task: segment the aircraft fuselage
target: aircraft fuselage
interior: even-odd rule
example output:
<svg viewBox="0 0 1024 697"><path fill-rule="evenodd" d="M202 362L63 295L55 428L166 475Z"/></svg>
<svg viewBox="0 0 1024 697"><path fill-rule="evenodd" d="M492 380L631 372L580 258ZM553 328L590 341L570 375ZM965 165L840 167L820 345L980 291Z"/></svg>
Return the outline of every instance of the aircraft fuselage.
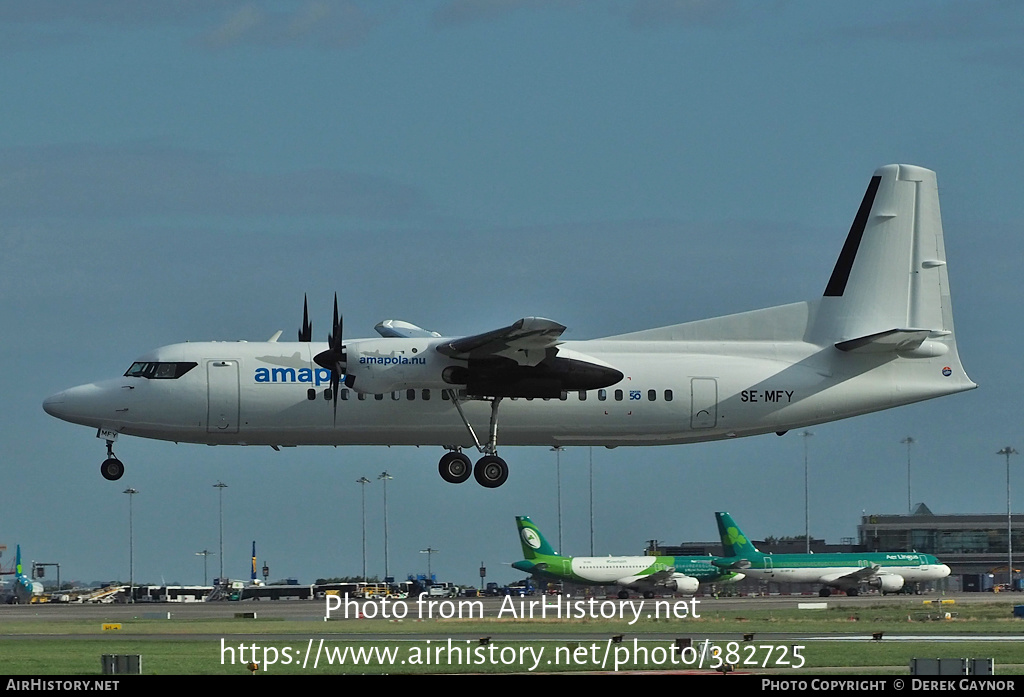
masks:
<svg viewBox="0 0 1024 697"><path fill-rule="evenodd" d="M614 365L625 377L607 389L562 391L560 398L507 398L501 404L501 442L508 445L657 445L696 442L790 430L961 391L974 386L954 361L954 373L941 357L896 361L892 355L842 355L842 369L837 369L838 349L801 342L642 342L595 340L561 345ZM445 390L457 390L459 385L444 385L439 370L432 388L418 375L404 385L399 376L390 378L387 393L368 394L341 387L336 414L325 394L331 375L311 359L327 345L308 342L198 342L165 346L138 359L138 363L196 364L178 378L127 376L72 388L47 399L46 411L65 420L126 435L190 443L285 446L312 445L430 445L472 447L473 441ZM469 422L487 424L489 405L471 399L463 404Z"/></svg>

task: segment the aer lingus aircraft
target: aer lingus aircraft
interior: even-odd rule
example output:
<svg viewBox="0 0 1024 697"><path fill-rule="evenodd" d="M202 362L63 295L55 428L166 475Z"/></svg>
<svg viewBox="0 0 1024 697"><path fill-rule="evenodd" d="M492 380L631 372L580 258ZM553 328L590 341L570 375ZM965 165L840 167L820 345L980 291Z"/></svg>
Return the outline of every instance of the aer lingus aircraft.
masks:
<svg viewBox="0 0 1024 697"><path fill-rule="evenodd" d="M5 600L8 604L25 603L31 602L34 597L42 596L44 592L43 584L34 580L25 574L22 566L20 545L16 549L15 567L13 571L14 579L13 588L4 590Z"/></svg>
<svg viewBox="0 0 1024 697"><path fill-rule="evenodd" d="M652 598L656 592L676 592L691 595L697 591L699 583L732 582L742 579L743 574L734 570L721 568L713 563L714 557L635 556L571 557L562 556L552 548L535 524L527 516L516 516L516 522L525 559L513 563L511 567L547 580L585 585L618 586L622 589L618 594L620 598L628 598L628 589L641 592L645 598Z"/></svg>
<svg viewBox="0 0 1024 697"><path fill-rule="evenodd" d="M741 569L748 578L785 583L819 583L824 586L818 593L823 597L829 597L832 588L843 590L850 596L857 595L860 588L866 586L892 593L903 588L905 583L943 579L950 574L950 568L931 555L914 552L872 553L766 554L759 551L738 527L728 512L717 512L716 517L725 557L715 559L714 564L724 570Z"/></svg>
<svg viewBox="0 0 1024 697"><path fill-rule="evenodd" d="M503 328L471 336L445 337L393 319L377 324L378 338L344 339L337 303L327 343L314 343L307 312L296 343L277 342L280 331L268 342L195 342L162 347L136 359L122 377L68 389L44 400L44 410L58 418L95 428L108 447L101 473L116 481L125 469L112 450L119 435L215 445L432 445L447 449L438 466L445 481L461 483L472 474L485 487L501 486L509 469L498 453L499 427L502 445L617 446L679 444L778 433L972 389L956 349L935 172L915 166L889 164L873 175L821 299L591 340L562 342L563 324L531 316ZM474 465L462 449L474 447L483 455ZM482 440L472 424L487 427Z"/></svg>

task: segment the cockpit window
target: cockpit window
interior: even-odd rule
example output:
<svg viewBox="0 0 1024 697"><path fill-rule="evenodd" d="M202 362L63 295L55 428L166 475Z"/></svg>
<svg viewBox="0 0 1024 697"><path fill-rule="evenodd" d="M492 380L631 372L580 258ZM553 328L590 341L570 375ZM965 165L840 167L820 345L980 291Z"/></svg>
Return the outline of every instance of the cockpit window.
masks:
<svg viewBox="0 0 1024 697"><path fill-rule="evenodd" d="M195 362L135 362L124 375L127 377L141 377L149 379L177 379L188 372L198 364Z"/></svg>

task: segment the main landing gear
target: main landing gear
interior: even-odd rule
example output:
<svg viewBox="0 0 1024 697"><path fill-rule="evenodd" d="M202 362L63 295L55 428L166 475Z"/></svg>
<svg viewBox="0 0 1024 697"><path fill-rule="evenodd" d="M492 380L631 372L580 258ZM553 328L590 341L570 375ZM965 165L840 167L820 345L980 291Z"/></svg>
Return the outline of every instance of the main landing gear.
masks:
<svg viewBox="0 0 1024 697"><path fill-rule="evenodd" d="M478 483L487 488L497 488L506 482L509 472L507 463L497 455L497 412L501 397L490 398L485 401L491 401L491 411L489 427L489 439L486 445L481 444L464 413L456 392L450 389L449 395L477 448L483 455L473 467L469 458L456 447L450 448L451 452L444 454L439 463L439 473L446 482L458 484L466 481L472 473Z"/></svg>
<svg viewBox="0 0 1024 697"><path fill-rule="evenodd" d="M115 481L121 478L124 474L125 468L122 462L115 457L112 449L113 441L107 440L107 459L102 462L100 467L100 471L103 477L109 481Z"/></svg>

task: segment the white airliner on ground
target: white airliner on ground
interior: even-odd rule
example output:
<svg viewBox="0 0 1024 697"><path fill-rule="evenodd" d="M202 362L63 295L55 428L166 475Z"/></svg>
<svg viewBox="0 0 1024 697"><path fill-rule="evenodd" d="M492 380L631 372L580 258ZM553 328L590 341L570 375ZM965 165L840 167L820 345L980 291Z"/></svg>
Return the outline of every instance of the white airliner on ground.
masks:
<svg viewBox="0 0 1024 697"><path fill-rule="evenodd" d="M96 428L108 447L101 473L116 481L125 469L111 448L120 434L180 442L232 445L436 445L448 450L438 465L443 479L463 483L472 473L483 487L498 487L508 478L507 464L497 455L498 441L506 445L654 445L696 442L787 431L976 388L964 371L956 348L935 173L917 166L889 165L875 171L821 299L586 341L559 341L564 326L543 318L524 318L505 328L469 337L445 337L396 320L378 324L379 338L343 340L336 298L334 324L328 343L313 343L307 318L296 342L239 342L184 343L163 347L137 359L122 377L68 389L44 400L44 409L54 417ZM483 455L474 466L461 449L475 446Z"/></svg>

